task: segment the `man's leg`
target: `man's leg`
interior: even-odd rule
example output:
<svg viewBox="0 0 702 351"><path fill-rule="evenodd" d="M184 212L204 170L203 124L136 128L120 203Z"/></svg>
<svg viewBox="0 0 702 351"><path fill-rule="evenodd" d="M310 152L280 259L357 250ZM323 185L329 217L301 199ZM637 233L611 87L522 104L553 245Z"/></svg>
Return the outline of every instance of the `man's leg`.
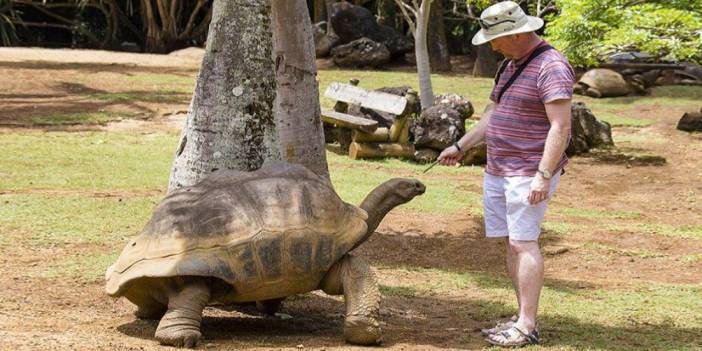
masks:
<svg viewBox="0 0 702 351"><path fill-rule="evenodd" d="M517 257L515 251L511 247L509 238L505 238L506 248L506 261L508 273L512 282L516 294L518 306L518 311L521 307L519 290L519 286L517 278Z"/></svg>
<svg viewBox="0 0 702 351"><path fill-rule="evenodd" d="M538 241L528 241L510 240L509 245L510 249L514 256L516 282L519 305L519 318L516 324L524 330L533 331L536 326L536 318L540 293L543 285L544 275L544 263L543 258L540 252Z"/></svg>

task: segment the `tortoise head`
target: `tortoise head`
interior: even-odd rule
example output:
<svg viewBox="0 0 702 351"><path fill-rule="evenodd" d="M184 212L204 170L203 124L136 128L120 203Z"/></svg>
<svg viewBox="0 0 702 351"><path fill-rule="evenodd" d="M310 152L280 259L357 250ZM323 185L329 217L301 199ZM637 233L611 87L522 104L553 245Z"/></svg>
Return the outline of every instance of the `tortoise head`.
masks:
<svg viewBox="0 0 702 351"><path fill-rule="evenodd" d="M415 197L424 193L426 189L425 185L418 180L406 178L393 178L376 187L364 200L359 206L368 213L367 225L368 229L366 235L357 242L354 248L361 244L371 235L388 212L397 206L408 202Z"/></svg>
<svg viewBox="0 0 702 351"><path fill-rule="evenodd" d="M398 203L394 204L393 207L410 201L415 197L424 193L426 189L425 185L419 180L407 178L394 178L388 181L387 181L373 191L375 192L379 190L383 192L385 197L390 198L394 198Z"/></svg>

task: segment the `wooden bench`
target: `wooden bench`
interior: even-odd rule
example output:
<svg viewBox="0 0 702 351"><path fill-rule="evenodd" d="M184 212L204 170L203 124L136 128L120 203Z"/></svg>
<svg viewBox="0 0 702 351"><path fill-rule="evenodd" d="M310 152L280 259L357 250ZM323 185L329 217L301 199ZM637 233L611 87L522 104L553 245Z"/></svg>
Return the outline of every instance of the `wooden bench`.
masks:
<svg viewBox="0 0 702 351"><path fill-rule="evenodd" d="M323 109L321 116L325 129L326 142L339 141L342 152L347 152L352 159L364 158L385 157L402 157L411 158L414 154L414 147L409 141L409 122L408 117L410 113L408 99L417 99L416 93L411 91L404 97L382 92L370 91L357 87L358 81L354 79L347 84L332 82L325 92L324 96L335 99L336 103L333 111ZM347 114L349 104L355 104L368 109L390 113L396 116L394 121L389 128L379 127L377 121Z"/></svg>

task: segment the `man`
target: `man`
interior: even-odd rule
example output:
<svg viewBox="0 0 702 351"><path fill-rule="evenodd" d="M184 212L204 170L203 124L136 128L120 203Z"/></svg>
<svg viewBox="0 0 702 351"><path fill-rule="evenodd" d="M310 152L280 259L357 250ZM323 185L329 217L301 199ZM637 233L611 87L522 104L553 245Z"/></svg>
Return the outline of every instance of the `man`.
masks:
<svg viewBox="0 0 702 351"><path fill-rule="evenodd" d="M504 1L489 7L481 15L480 22L482 29L473 37L472 44L479 45L489 42L493 49L504 55L509 61L501 67L490 98L494 103L487 107L478 124L459 140L440 154L439 162L444 165L454 165L462 156L463 152L485 139L487 144L488 158L484 179L484 210L486 237L506 237L507 268L515 289L519 308L518 317L484 331L490 344L508 347L539 343L536 317L540 292L543 285L544 265L538 242L540 227L544 217L548 200L554 191L567 160L564 152L568 144L571 121L571 102L574 73L566 58L533 33L544 25L540 18L526 15L518 5L511 1Z"/></svg>

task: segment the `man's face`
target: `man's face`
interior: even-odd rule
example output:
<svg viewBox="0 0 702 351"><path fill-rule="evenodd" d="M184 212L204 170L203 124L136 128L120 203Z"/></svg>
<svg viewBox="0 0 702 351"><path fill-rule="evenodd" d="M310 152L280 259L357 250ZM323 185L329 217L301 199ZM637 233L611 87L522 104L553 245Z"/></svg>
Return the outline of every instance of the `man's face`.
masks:
<svg viewBox="0 0 702 351"><path fill-rule="evenodd" d="M506 57L511 59L515 59L517 54L517 50L516 42L518 34L514 35L510 35L502 37L496 38L490 41L490 44L493 50L500 53Z"/></svg>

